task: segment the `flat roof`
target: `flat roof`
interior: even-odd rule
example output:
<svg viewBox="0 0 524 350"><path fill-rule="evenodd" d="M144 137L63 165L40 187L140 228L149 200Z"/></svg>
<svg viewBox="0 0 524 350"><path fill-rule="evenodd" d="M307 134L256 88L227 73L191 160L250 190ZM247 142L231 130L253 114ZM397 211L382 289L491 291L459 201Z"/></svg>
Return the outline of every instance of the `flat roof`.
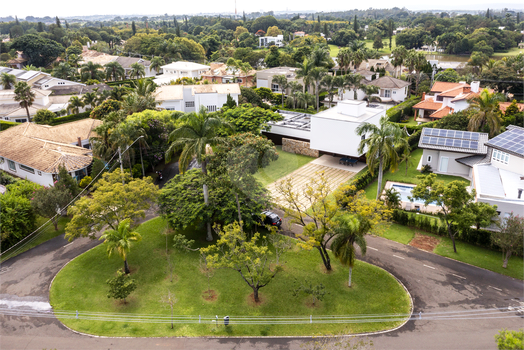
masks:
<svg viewBox="0 0 524 350"><path fill-rule="evenodd" d="M285 118L281 121L273 122L268 122L268 125L282 126L301 130L306 131L310 131L311 123L311 114L301 113L289 111L281 110L276 111Z"/></svg>

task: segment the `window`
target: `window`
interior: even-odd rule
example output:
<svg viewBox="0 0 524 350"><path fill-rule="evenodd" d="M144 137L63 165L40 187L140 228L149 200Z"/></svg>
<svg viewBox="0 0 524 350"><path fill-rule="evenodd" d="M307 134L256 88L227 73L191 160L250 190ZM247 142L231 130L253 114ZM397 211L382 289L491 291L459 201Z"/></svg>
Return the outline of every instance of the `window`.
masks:
<svg viewBox="0 0 524 350"><path fill-rule="evenodd" d="M429 164L432 160L432 157L433 156L429 155L427 157L427 161Z"/></svg>
<svg viewBox="0 0 524 350"><path fill-rule="evenodd" d="M508 164L509 160L509 154L498 150L493 150L492 156L492 160L505 164Z"/></svg>
<svg viewBox="0 0 524 350"><path fill-rule="evenodd" d="M443 96L439 96L441 95L437 96L436 100L439 101L443 101Z"/></svg>
<svg viewBox="0 0 524 350"><path fill-rule="evenodd" d="M238 83L242 83L243 80L241 78L237 78L236 82Z"/></svg>
<svg viewBox="0 0 524 350"><path fill-rule="evenodd" d="M15 162L14 162L10 160L8 160L8 165L9 169L16 172L16 169Z"/></svg>
<svg viewBox="0 0 524 350"><path fill-rule="evenodd" d="M58 82L58 85L65 85L65 82Z"/></svg>
<svg viewBox="0 0 524 350"><path fill-rule="evenodd" d="M39 171L37 172L40 177L42 174L42 173L43 172Z"/></svg>
<svg viewBox="0 0 524 350"><path fill-rule="evenodd" d="M384 97L388 98L391 97L391 90L384 90Z"/></svg>
<svg viewBox="0 0 524 350"><path fill-rule="evenodd" d="M277 84L272 84L272 87L271 88L273 92L279 91L279 85Z"/></svg>
<svg viewBox="0 0 524 350"><path fill-rule="evenodd" d="M27 172L34 174L35 172L35 170L34 169L21 164L19 164L19 168Z"/></svg>
<svg viewBox="0 0 524 350"><path fill-rule="evenodd" d="M210 106L206 106L208 112L215 112L217 110L216 105L212 105Z"/></svg>
<svg viewBox="0 0 524 350"><path fill-rule="evenodd" d="M50 86L46 84L46 85L43 86L46 88L48 88Z"/></svg>
<svg viewBox="0 0 524 350"><path fill-rule="evenodd" d="M15 122L19 123L23 123L27 121L27 119L23 118L25 119L15 119Z"/></svg>
<svg viewBox="0 0 524 350"><path fill-rule="evenodd" d="M393 90L393 94L396 94L396 92L397 91Z"/></svg>
<svg viewBox="0 0 524 350"><path fill-rule="evenodd" d="M185 103L185 107L188 108L194 108L195 106L195 102L193 101L186 101Z"/></svg>

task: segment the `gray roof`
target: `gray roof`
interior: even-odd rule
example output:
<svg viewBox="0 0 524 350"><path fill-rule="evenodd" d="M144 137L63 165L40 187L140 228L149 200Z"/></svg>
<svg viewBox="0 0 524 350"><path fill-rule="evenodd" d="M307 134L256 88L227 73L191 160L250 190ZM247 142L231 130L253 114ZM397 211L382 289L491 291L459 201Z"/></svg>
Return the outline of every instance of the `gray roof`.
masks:
<svg viewBox="0 0 524 350"><path fill-rule="evenodd" d="M403 88L411 84L408 82L388 76L384 76L374 80L366 82L369 86L370 85L376 86L380 88L393 89L398 89Z"/></svg>
<svg viewBox="0 0 524 350"><path fill-rule="evenodd" d="M500 197L505 198L505 193L501 178L499 173L499 169L489 164L483 164L476 167L477 170L478 182L476 185L479 190L479 192L485 195Z"/></svg>
<svg viewBox="0 0 524 350"><path fill-rule="evenodd" d="M151 62L147 60L144 60L140 58L130 57L126 57L118 56L114 61L114 62L118 62L124 69L129 69L133 63L138 63L147 67L150 66Z"/></svg>
<svg viewBox="0 0 524 350"><path fill-rule="evenodd" d="M487 155L487 148L486 144L488 140L488 134L486 133L459 131L424 127L422 130L422 134L419 141L418 147L424 149L431 149L448 151L460 153L473 154L478 154ZM472 148L464 147L458 147L453 144L453 147L439 141L448 140L446 139L466 141ZM441 135L437 136L432 134L441 131L447 135L443 136ZM437 143L433 143L434 139L440 142ZM448 135L451 131L454 135ZM467 135L470 137L465 137Z"/></svg>
<svg viewBox="0 0 524 350"><path fill-rule="evenodd" d="M489 163L490 162L490 158L488 156L481 154L477 155L467 156L466 157L458 158L454 159L459 163L460 163L469 167L472 167L477 164Z"/></svg>
<svg viewBox="0 0 524 350"><path fill-rule="evenodd" d="M489 140L486 145L520 157L524 157L524 128L512 125L510 125L505 132Z"/></svg>

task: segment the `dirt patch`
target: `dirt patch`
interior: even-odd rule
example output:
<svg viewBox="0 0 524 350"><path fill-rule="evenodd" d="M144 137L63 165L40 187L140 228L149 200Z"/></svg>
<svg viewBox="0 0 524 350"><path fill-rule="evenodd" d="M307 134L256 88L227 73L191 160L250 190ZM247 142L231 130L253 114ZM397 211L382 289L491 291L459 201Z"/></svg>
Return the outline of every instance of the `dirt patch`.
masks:
<svg viewBox="0 0 524 350"><path fill-rule="evenodd" d="M335 272L336 272L336 268L333 263L333 261L331 261L331 270L327 270L324 264L323 263L319 264L320 271L324 274L331 274Z"/></svg>
<svg viewBox="0 0 524 350"><path fill-rule="evenodd" d="M436 248L440 241L439 239L431 236L421 235L423 234L416 233L414 238L413 238L409 244L409 245L420 249L425 251L432 252Z"/></svg>
<svg viewBox="0 0 524 350"><path fill-rule="evenodd" d="M202 298L209 302L213 302L217 300L218 296L218 294L213 290L207 290L202 293Z"/></svg>
<svg viewBox="0 0 524 350"><path fill-rule="evenodd" d="M305 303L306 307L313 309L318 308L321 306L321 301L317 300L316 299L312 297L308 297L307 299L306 297Z"/></svg>
<svg viewBox="0 0 524 350"><path fill-rule="evenodd" d="M247 301L248 305L254 307L258 307L266 303L266 300L264 296L259 292L259 302L255 302L254 298L254 294L252 293L247 296Z"/></svg>

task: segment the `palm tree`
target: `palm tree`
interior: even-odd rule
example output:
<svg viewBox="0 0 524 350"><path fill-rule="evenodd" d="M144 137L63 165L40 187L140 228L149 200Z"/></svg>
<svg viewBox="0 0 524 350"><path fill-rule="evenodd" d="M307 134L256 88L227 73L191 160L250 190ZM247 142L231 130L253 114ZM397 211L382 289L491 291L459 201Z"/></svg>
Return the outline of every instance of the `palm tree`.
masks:
<svg viewBox="0 0 524 350"><path fill-rule="evenodd" d="M309 63L313 65L313 67L320 67L329 68L333 66L333 61L330 56L330 53L328 47L324 47L318 46L317 47L313 49L309 56Z"/></svg>
<svg viewBox="0 0 524 350"><path fill-rule="evenodd" d="M134 62L136 63L131 64L131 68L130 73L129 72L130 77L134 77L137 79L138 79L145 76L145 67L139 63L138 62Z"/></svg>
<svg viewBox="0 0 524 350"><path fill-rule="evenodd" d="M319 110L319 97L322 79L327 75L327 69L322 67L315 67L313 68L312 68L308 75L308 80L314 84L315 92L315 97L317 113Z"/></svg>
<svg viewBox="0 0 524 350"><path fill-rule="evenodd" d="M305 58L303 63L298 65L300 68L296 71L296 75L297 79L299 78L303 78L303 84L304 82L303 88L304 88L303 92L305 92L309 84L308 78L310 70L313 68L312 64L309 62L307 58Z"/></svg>
<svg viewBox="0 0 524 350"><path fill-rule="evenodd" d="M149 95L145 96L140 95L134 91L123 96L122 106L122 110L128 115L141 112L148 109L153 110L155 109L158 103L153 95Z"/></svg>
<svg viewBox="0 0 524 350"><path fill-rule="evenodd" d="M131 223L131 219L125 219L119 223L117 229L112 229L105 232L100 238L100 240L104 240L104 244L108 243L107 252L109 258L116 251L120 257L124 260L124 266L125 274L129 274L130 272L127 260L127 255L130 250L132 242L139 242L142 237L138 232L132 231L130 227Z"/></svg>
<svg viewBox="0 0 524 350"><path fill-rule="evenodd" d="M184 174L191 160L195 158L201 165L202 174L207 175L207 168L206 147L215 145L224 142L224 138L216 135L219 130L232 130L231 125L219 118L209 115L203 105L198 113L188 113L182 117L183 125L171 132L168 139L170 144L166 154L166 162L169 162L176 151L182 150L179 160L179 171ZM211 224L207 221L207 240L212 242ZM203 188L204 194L204 198L208 199L208 190L206 184Z"/></svg>
<svg viewBox="0 0 524 350"><path fill-rule="evenodd" d="M399 66L401 68L406 58L408 50L403 46L401 45L396 47L392 51L392 63L395 69ZM400 74L400 70L399 69L399 75L398 73L397 78Z"/></svg>
<svg viewBox="0 0 524 350"><path fill-rule="evenodd" d="M274 75L272 78L272 82L278 84L279 87L281 91L282 103L282 108L284 104L284 97L285 91L289 86L288 81L285 75Z"/></svg>
<svg viewBox="0 0 524 350"><path fill-rule="evenodd" d="M125 95L129 92L129 88L128 88L124 86L114 86L112 90L110 91L109 96L110 98L115 100L118 101L122 101L124 96Z"/></svg>
<svg viewBox="0 0 524 350"><path fill-rule="evenodd" d="M32 64L28 65L24 67L23 66L23 70L28 71L39 71L40 69Z"/></svg>
<svg viewBox="0 0 524 350"><path fill-rule="evenodd" d="M344 81L342 76L335 76L331 75L327 74L329 75L324 76L322 80L322 85L327 92L329 100L330 106L331 107L335 93L336 89L341 87L342 86Z"/></svg>
<svg viewBox="0 0 524 350"><path fill-rule="evenodd" d="M331 245L332 252L340 261L344 265L349 266L349 272L348 287L351 287L352 268L353 269L356 257L355 243L360 248L361 254L365 256L367 247L365 237L365 231L361 229L361 225L358 219L348 214L346 214L335 218L336 225L334 228L335 236Z"/></svg>
<svg viewBox="0 0 524 350"><path fill-rule="evenodd" d="M74 114L78 114L81 108L85 106L84 102L77 96L72 96L69 100L68 109L70 109L73 115Z"/></svg>
<svg viewBox="0 0 524 350"><path fill-rule="evenodd" d="M367 148L366 159L369 170L373 176L378 161L378 185L376 199L379 199L382 188L382 178L385 164L389 164L391 172L396 171L399 163L399 157L396 151L395 147L407 147L407 142L406 133L396 125L388 121L387 117L383 116L380 120L379 126L366 122L359 125L356 129L357 135L367 137L361 140L359 146L358 151L361 155Z"/></svg>
<svg viewBox="0 0 524 350"><path fill-rule="evenodd" d="M354 65L354 70L358 70L363 61L367 61L371 58L373 58L377 55L372 51L367 48L365 42L361 41L353 41L348 44L349 49L351 53L350 58L351 56L351 61Z"/></svg>
<svg viewBox="0 0 524 350"><path fill-rule="evenodd" d="M413 164L413 160L412 160L409 147L406 147L401 155L400 154L399 160L399 164L404 163L405 163L405 176L407 176L409 166Z"/></svg>
<svg viewBox="0 0 524 350"><path fill-rule="evenodd" d="M68 56L67 61L75 67L78 67L79 62L83 60L83 57L80 55L79 55L72 54Z"/></svg>
<svg viewBox="0 0 524 350"><path fill-rule="evenodd" d="M94 92L89 92L85 93L83 97L82 96L82 101L84 105L85 106L89 106L90 111L91 110L96 107L98 101L98 97L96 92L92 91Z"/></svg>
<svg viewBox="0 0 524 350"><path fill-rule="evenodd" d="M86 64L82 65L81 69L81 73L83 78L83 80L87 80L91 79L94 80L98 80L99 77L101 73L100 69L103 69L102 65L101 65L97 63L93 63L92 61L88 61Z"/></svg>
<svg viewBox="0 0 524 350"><path fill-rule="evenodd" d="M125 79L125 70L121 65L120 63L116 62L110 62L105 65L105 70L106 80L112 79L114 81L121 79L121 80Z"/></svg>
<svg viewBox="0 0 524 350"><path fill-rule="evenodd" d="M303 87L299 82L295 81L291 81L288 86L289 86L290 92L293 102L293 109L297 108L296 107L297 97L297 93L301 91L302 91Z"/></svg>
<svg viewBox="0 0 524 350"><path fill-rule="evenodd" d="M486 61L488 62L483 63L485 64L483 65L489 70L490 70L502 64L502 62L500 60L490 59Z"/></svg>
<svg viewBox="0 0 524 350"><path fill-rule="evenodd" d="M483 89L479 95L469 100L470 105L468 109L474 112L471 116L468 125L468 131L483 131L485 127L489 128L489 132L490 138L501 132L501 115L499 107L499 103L505 100L504 95L497 93L490 93L487 89Z"/></svg>
<svg viewBox="0 0 524 350"><path fill-rule="evenodd" d="M162 66L165 65L165 62L163 58L156 56L158 57L153 57L150 64L150 71L154 70L158 73L157 74L159 73Z"/></svg>
<svg viewBox="0 0 524 350"><path fill-rule="evenodd" d="M148 79L139 79L133 83L133 88L136 93L141 96L147 96L151 95L155 92L156 88L156 86L154 82Z"/></svg>
<svg viewBox="0 0 524 350"><path fill-rule="evenodd" d="M353 74L351 73L344 76L344 85L349 89L353 89L354 95L354 100L357 100L357 90L361 88L365 84L362 84L363 77L359 74Z"/></svg>
<svg viewBox="0 0 524 350"><path fill-rule="evenodd" d="M245 85L246 88L247 86L248 76L249 72L253 70L252 66L247 62L241 62L240 66L239 64L239 68L240 72L244 75Z"/></svg>
<svg viewBox="0 0 524 350"><path fill-rule="evenodd" d="M14 75L3 72L2 72L0 76L0 85L2 85L4 89L9 90L13 88L16 83L16 76Z"/></svg>
<svg viewBox="0 0 524 350"><path fill-rule="evenodd" d="M26 109L27 114L29 122L31 122L31 116L30 118L29 108L33 103L35 99L35 94L31 89L30 85L23 81L18 81L20 82L15 83L14 88L15 86L14 93L15 93L14 100L18 102L21 107Z"/></svg>
<svg viewBox="0 0 524 350"><path fill-rule="evenodd" d="M366 96L365 98L367 101L367 106L369 106L371 101L372 102L382 102L382 100L379 96L373 95L376 94L380 91L380 88L376 86L372 85L362 85L362 88Z"/></svg>
<svg viewBox="0 0 524 350"><path fill-rule="evenodd" d="M69 80L75 73L74 69L71 67L69 63L65 62L60 62L52 71L52 76L62 79L64 79Z"/></svg>
<svg viewBox="0 0 524 350"><path fill-rule="evenodd" d="M344 74L345 74L349 68L351 64L352 58L351 58L352 53L350 49L346 47L340 49L337 55L337 63L343 75Z"/></svg>

